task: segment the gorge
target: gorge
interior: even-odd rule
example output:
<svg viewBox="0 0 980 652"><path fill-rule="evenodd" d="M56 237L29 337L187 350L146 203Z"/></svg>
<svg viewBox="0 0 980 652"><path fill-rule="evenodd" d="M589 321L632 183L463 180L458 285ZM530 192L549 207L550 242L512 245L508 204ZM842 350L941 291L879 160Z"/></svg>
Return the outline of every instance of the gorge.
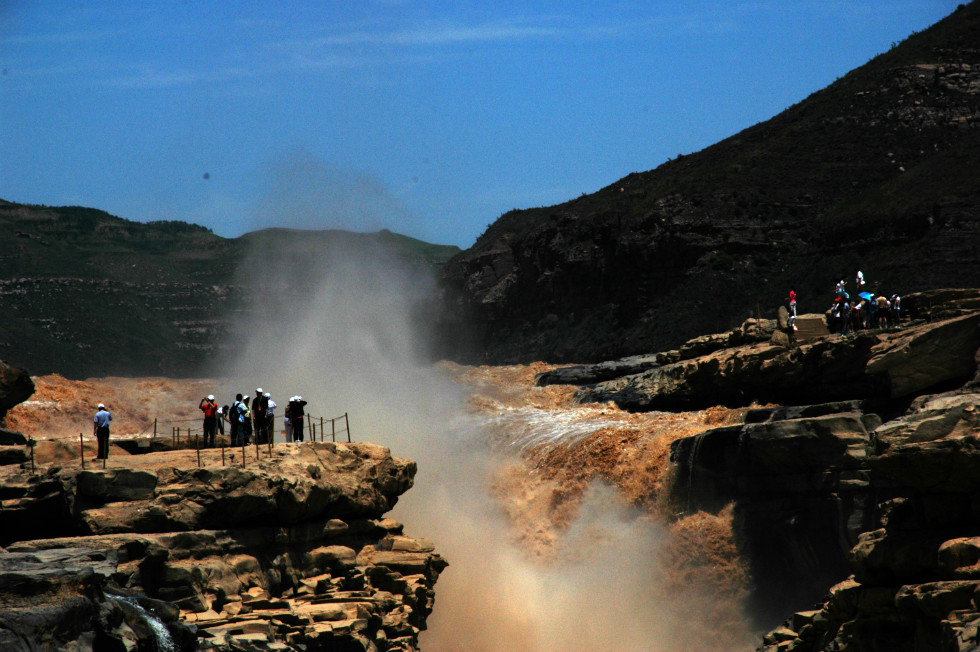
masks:
<svg viewBox="0 0 980 652"><path fill-rule="evenodd" d="M408 376L416 392L425 376L433 402L402 398L387 416L365 415L377 439L422 461L415 487L400 497L394 513L409 529L377 514L411 483L411 465L370 444L315 444L306 452L280 444L249 473L275 476L320 506L320 483L344 485L334 497L353 492L368 511L347 504L329 520L312 528L278 490L249 496L243 470L210 468L216 459L197 470L191 450L111 459L110 466L140 467L155 455L178 456L189 469L169 471L74 469L68 461L33 485L8 479L28 475L26 459L5 468L4 519L15 519L18 510L65 504L49 497L76 492L77 520L48 518L47 539L7 543L7 556L32 556L32 563L66 564L65 544L116 584L142 589L168 622L180 621L255 645L272 645L277 628L298 637L329 623L332 637L349 633L360 649L414 649L570 649L747 650L759 645L774 650L858 650L881 639L895 649L969 649L973 642L972 507L976 489L970 451L977 433L975 376L980 338L976 290L922 296L935 319L853 337L821 336L790 348L778 342L778 323L747 324L742 335L707 336L647 360L623 360L593 369L549 366L462 367L448 363ZM814 394L795 394L797 407L780 407L748 395L718 407L719 386L691 382L686 405L714 405L705 411L635 411L635 396L670 398L673 385L648 382L675 367L715 369L711 377L734 384L759 373L758 364L767 364L775 387ZM203 482L250 501L249 514L279 514L249 533L206 501ZM827 397L821 388L847 368L862 369L873 382L845 382L843 393L864 387L860 395ZM800 386L785 383L795 372L772 362L786 356L810 375ZM7 419L25 425L45 408L12 407ZM390 426L415 422L426 424L403 437ZM193 536L159 532L174 525L198 529ZM433 612L419 629L438 575ZM287 613L309 614L312 623L290 622ZM436 424L458 400L452 423ZM572 376L584 385L549 384ZM331 472L315 478L309 464ZM824 364L806 362L819 353Z"/></svg>

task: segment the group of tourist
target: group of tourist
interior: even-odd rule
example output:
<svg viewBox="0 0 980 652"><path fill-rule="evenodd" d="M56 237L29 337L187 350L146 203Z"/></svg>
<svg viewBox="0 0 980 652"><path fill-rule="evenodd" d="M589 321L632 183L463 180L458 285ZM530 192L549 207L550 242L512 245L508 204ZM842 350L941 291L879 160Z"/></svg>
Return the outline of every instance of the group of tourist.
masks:
<svg viewBox="0 0 980 652"><path fill-rule="evenodd" d="M828 329L832 332L846 335L861 329L897 327L902 317L901 298L897 293L889 297L882 293L875 293L865 290L868 286L862 271L856 267L854 271L854 298L847 292L847 282L842 275L836 283L833 306L828 310ZM797 329L797 293L795 287L791 287L788 298L788 324L791 340Z"/></svg>
<svg viewBox="0 0 980 652"><path fill-rule="evenodd" d="M276 404L269 393L258 387L254 398L237 394L232 405L218 406L212 394L200 400L199 407L204 414L203 425L203 447L212 448L216 446L216 434L225 435L225 422L229 425L231 446L271 443L274 439ZM292 396L284 409L284 423L287 441L304 441L305 409L307 402L300 396ZM98 443L97 459L108 459L111 413L101 401L94 416L93 433Z"/></svg>
<svg viewBox="0 0 980 652"><path fill-rule="evenodd" d="M205 447L214 447L216 443L216 433L225 434L225 423L228 424L231 446L268 444L274 440L276 402L260 386L253 397L237 394L232 405L218 406L213 395L209 395L201 400L199 407L204 414L203 426ZM293 396L288 401L283 414L287 441L304 441L305 412L306 401L300 396Z"/></svg>
<svg viewBox="0 0 980 652"><path fill-rule="evenodd" d="M842 277L836 284L834 302L829 311L831 317L829 325L831 332L837 332L844 336L861 329L897 327L901 319L901 297L896 293L889 297L882 293L866 291L867 283L860 269L855 269L854 298L846 291L846 281Z"/></svg>
<svg viewBox="0 0 980 652"><path fill-rule="evenodd" d="M867 290L867 283L861 270L856 268L854 272L854 286L855 296L851 296L847 291L847 282L842 275L836 283L833 306L828 310L828 327L830 331L846 335L860 329L897 327L902 317L901 298L897 293L889 297L882 293L874 293ZM789 326L791 333L796 331L797 305L797 295L795 287L791 287L789 295Z"/></svg>

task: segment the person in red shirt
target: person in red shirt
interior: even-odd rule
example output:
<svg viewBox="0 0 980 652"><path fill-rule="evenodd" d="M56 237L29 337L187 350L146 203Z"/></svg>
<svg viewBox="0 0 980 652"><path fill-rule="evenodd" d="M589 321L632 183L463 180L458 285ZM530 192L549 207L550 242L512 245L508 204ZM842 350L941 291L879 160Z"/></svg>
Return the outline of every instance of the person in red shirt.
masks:
<svg viewBox="0 0 980 652"><path fill-rule="evenodd" d="M213 395L209 395L200 401L199 408L204 412L203 429L204 434L203 437L205 447L214 447L217 425L217 414L218 408Z"/></svg>
<svg viewBox="0 0 980 652"><path fill-rule="evenodd" d="M789 325L791 331L796 331L797 305L797 294L795 290L795 286L791 286L789 294Z"/></svg>

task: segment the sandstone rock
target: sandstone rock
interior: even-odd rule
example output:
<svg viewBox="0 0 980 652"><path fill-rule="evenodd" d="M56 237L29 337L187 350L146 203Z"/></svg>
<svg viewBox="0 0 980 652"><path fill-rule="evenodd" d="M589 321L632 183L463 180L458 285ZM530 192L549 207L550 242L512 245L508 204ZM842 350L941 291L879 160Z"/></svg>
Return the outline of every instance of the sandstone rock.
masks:
<svg viewBox="0 0 980 652"><path fill-rule="evenodd" d="M973 358L980 344L980 312L975 312L964 316L883 336L881 343L875 346L867 365L867 374L884 380L886 389L891 397L909 396L952 380L963 382L976 372L976 364Z"/></svg>
<svg viewBox="0 0 980 652"><path fill-rule="evenodd" d="M560 367L552 370L535 375L535 385L544 386L558 384L569 384L580 385L589 384L638 373L660 366L659 357L655 354L651 356L635 356L613 361L588 365L578 365L566 367Z"/></svg>
<svg viewBox="0 0 980 652"><path fill-rule="evenodd" d="M101 570L90 562L79 577L85 580L96 570L113 591L145 594L195 626L209 650L310 648L315 649L417 649L417 639L434 604L434 583L447 564L434 550L432 542L404 536L402 524L381 516L412 483L415 463L391 457L387 449L369 444L309 444L281 447L281 454L245 467L184 468L169 463L178 453L147 454L134 460L141 468L96 470L59 469L42 478L8 470L0 497L6 494L0 514L0 529L10 545L7 553L37 560L57 559L67 547L105 561ZM22 581L17 573L4 571L0 558L0 607L4 591L33 594L47 586L43 574ZM139 623L129 623L119 636L139 645ZM83 622L72 640L79 641L91 634ZM61 514L55 526L44 524L44 514ZM0 638L4 613L0 608Z"/></svg>
<svg viewBox="0 0 980 652"><path fill-rule="evenodd" d="M896 446L969 436L980 430L980 393L963 393L950 395L937 395L926 397L913 403L908 413L877 428L872 435L876 453L881 454Z"/></svg>
<svg viewBox="0 0 980 652"><path fill-rule="evenodd" d="M939 548L938 552L940 572L943 576L960 579L980 579L980 537L961 537L944 542Z"/></svg>
<svg viewBox="0 0 980 652"><path fill-rule="evenodd" d="M722 349L706 355L665 365L636 374L599 383L576 392L576 400L583 403L612 401L622 408L633 411L701 409L719 404L734 406L748 405L753 401L789 404L804 404L875 397L890 398L904 397L952 382L965 382L976 373L975 353L980 346L980 312L937 323L924 324L898 332L862 332L846 338L823 338L788 349L770 344L755 344Z"/></svg>

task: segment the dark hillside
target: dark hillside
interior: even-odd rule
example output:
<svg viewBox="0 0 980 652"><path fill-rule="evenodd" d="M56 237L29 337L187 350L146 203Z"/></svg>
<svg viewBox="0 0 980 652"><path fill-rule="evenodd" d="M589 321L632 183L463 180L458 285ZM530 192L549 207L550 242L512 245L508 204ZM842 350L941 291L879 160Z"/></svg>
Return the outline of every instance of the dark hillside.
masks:
<svg viewBox="0 0 980 652"><path fill-rule="evenodd" d="M445 266L443 278L448 301L447 336L459 334L463 317L477 325L468 337L454 337L450 354L460 358L504 362L535 360L586 362L669 348L700 332L725 330L758 311L769 317L792 285L798 287L803 311L822 311L829 305L835 277L860 266L877 291L903 293L936 287L980 285L980 196L980 5L975 1L780 114L697 153L676 158L651 171L631 174L596 193L556 206L509 212L498 219L476 243Z"/></svg>
<svg viewBox="0 0 980 652"><path fill-rule="evenodd" d="M75 378L109 375L160 375L187 377L208 373L212 362L220 360L235 316L254 307L253 297L264 289L240 284L238 264L259 250L266 256L249 260L275 270L289 251L289 265L318 272L331 263L324 253L329 248L351 252L384 250L407 264L432 269L459 251L456 247L434 245L391 233L359 234L336 231L302 231L272 229L232 239L219 237L203 227L178 221L137 223L91 208L29 206L0 201L0 304L4 313L0 325L0 358L35 374L56 373ZM302 295L321 274L293 274L289 291Z"/></svg>

